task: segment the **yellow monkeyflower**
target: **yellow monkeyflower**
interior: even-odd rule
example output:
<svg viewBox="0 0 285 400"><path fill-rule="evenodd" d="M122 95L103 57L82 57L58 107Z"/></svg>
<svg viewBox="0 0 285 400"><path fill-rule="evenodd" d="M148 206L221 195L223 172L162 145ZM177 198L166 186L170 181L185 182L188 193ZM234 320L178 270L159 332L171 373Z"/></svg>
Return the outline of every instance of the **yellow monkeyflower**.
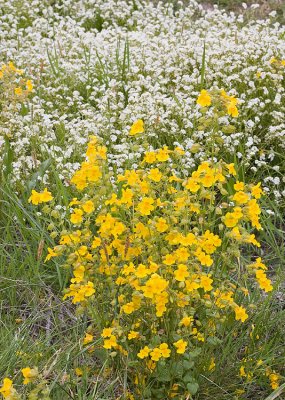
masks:
<svg viewBox="0 0 285 400"><path fill-rule="evenodd" d="M133 331L133 330L129 332L128 337L129 340L135 339L139 337L139 332L135 331Z"/></svg>
<svg viewBox="0 0 285 400"><path fill-rule="evenodd" d="M142 349L141 349L139 353L137 354L138 358L143 359L147 357L148 357L149 354L151 350L148 346L146 346Z"/></svg>
<svg viewBox="0 0 285 400"><path fill-rule="evenodd" d="M169 227L165 219L163 218L159 218L156 223L155 225L157 230L162 233L166 231Z"/></svg>
<svg viewBox="0 0 285 400"><path fill-rule="evenodd" d="M116 347L117 345L117 340L115 336L113 335L111 335L109 339L105 339L104 342L103 347L106 349L111 349L112 347Z"/></svg>
<svg viewBox="0 0 285 400"><path fill-rule="evenodd" d="M176 352L179 354L184 354L186 350L187 344L187 342L182 339L179 340L172 344L176 347Z"/></svg>
<svg viewBox="0 0 285 400"><path fill-rule="evenodd" d="M115 328L110 327L108 328L104 328L101 334L102 337L104 338L111 337L112 333L114 329Z"/></svg>
<svg viewBox="0 0 285 400"><path fill-rule="evenodd" d="M23 91L21 87L16 87L14 90L15 95L20 96L23 94Z"/></svg>
<svg viewBox="0 0 285 400"><path fill-rule="evenodd" d="M27 80L26 83L26 88L28 92L31 92L33 89L33 84L31 80Z"/></svg>
<svg viewBox="0 0 285 400"><path fill-rule="evenodd" d="M29 197L28 201L35 205L37 205L42 203L51 201L53 198L52 194L45 188L43 192L37 192L36 190L32 190L30 198Z"/></svg>
<svg viewBox="0 0 285 400"><path fill-rule="evenodd" d="M167 343L162 343L161 345L160 343L159 349L161 353L161 356L165 358L166 358L170 357L171 351L169 348Z"/></svg>
<svg viewBox="0 0 285 400"><path fill-rule="evenodd" d="M239 112L236 106L236 105L231 102L227 105L227 111L229 115L235 118L239 116Z"/></svg>
<svg viewBox="0 0 285 400"><path fill-rule="evenodd" d="M0 388L0 392L2 395L4 399L11 399L13 398L12 396L17 393L13 387L13 382L9 378L5 378L4 377L2 386ZM15 396L14 398L16 398Z"/></svg>
<svg viewBox="0 0 285 400"><path fill-rule="evenodd" d="M130 129L129 135L133 136L137 134L145 132L144 131L144 123L142 119L139 119L133 123Z"/></svg>
<svg viewBox="0 0 285 400"><path fill-rule="evenodd" d="M144 197L139 204L138 203L137 210L143 215L150 215L151 211L153 211L155 207L153 206L154 202L154 199L149 197Z"/></svg>
<svg viewBox="0 0 285 400"><path fill-rule="evenodd" d="M32 369L28 367L24 368L21 371L24 378L24 380L23 382L25 385L29 383L34 381L38 376L38 368L34 368Z"/></svg>
<svg viewBox="0 0 285 400"><path fill-rule="evenodd" d="M83 344L86 345L92 342L93 340L93 335L92 335L88 333L87 332L83 340Z"/></svg>
<svg viewBox="0 0 285 400"><path fill-rule="evenodd" d="M70 216L70 221L74 224L80 224L83 220L83 211L77 208L76 208Z"/></svg>
<svg viewBox="0 0 285 400"><path fill-rule="evenodd" d="M59 254L54 251L53 249L48 247L48 254L45 259L45 262L48 261L53 257L57 257Z"/></svg>
<svg viewBox="0 0 285 400"><path fill-rule="evenodd" d="M149 174L148 172L148 176L152 181L156 182L159 182L160 181L162 177L162 173L160 172L158 168L153 168L155 169L150 169Z"/></svg>
<svg viewBox="0 0 285 400"><path fill-rule="evenodd" d="M83 208L84 212L88 213L88 214L93 212L95 208L94 205L93 201L89 200L87 201L82 205L82 210Z"/></svg>
<svg viewBox="0 0 285 400"><path fill-rule="evenodd" d="M156 361L160 361L158 360L162 357L161 350L158 348L154 348L151 352L150 354L151 358L151 360Z"/></svg>
<svg viewBox="0 0 285 400"><path fill-rule="evenodd" d="M174 271L174 275L176 280L182 282L184 282L187 277L189 277L190 274L189 273L187 265L181 264L179 264L178 267L178 269Z"/></svg>
<svg viewBox="0 0 285 400"><path fill-rule="evenodd" d="M234 309L235 313L235 319L237 320L241 320L239 321L244 322L248 317L248 313L247 315L246 311L244 307L236 305Z"/></svg>
<svg viewBox="0 0 285 400"><path fill-rule="evenodd" d="M207 91L207 90L202 89L204 90L201 90L199 97L198 95L197 104L200 105L202 107L206 107L211 105L211 97Z"/></svg>

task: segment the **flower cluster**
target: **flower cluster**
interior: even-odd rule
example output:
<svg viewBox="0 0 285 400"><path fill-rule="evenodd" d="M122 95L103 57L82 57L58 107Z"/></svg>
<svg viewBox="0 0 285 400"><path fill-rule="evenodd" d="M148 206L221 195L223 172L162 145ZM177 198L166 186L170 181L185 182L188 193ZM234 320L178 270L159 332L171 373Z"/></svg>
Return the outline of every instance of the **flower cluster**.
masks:
<svg viewBox="0 0 285 400"><path fill-rule="evenodd" d="M11 60L7 65L3 64L0 70L0 80L3 92L2 96L4 95L11 99L11 97L15 97L20 99L24 99L33 89L33 82L29 79L27 80L22 78L24 71L21 69L17 69Z"/></svg>
<svg viewBox="0 0 285 400"><path fill-rule="evenodd" d="M36 190L32 190L31 196L30 197L28 201L32 203L33 205L37 205L39 204L48 202L52 200L53 198L50 191L49 193L46 187L43 191L44 192L37 192Z"/></svg>
<svg viewBox="0 0 285 400"><path fill-rule="evenodd" d="M284 72L284 26L274 22L274 17L264 20L247 22L242 15L227 14L217 8L204 10L201 5L192 0L188 6L165 4L155 5L151 3L108 0L67 0L62 4L33 0L33 8L28 0L23 0L22 6L26 11L24 24L16 3L6 1L0 20L3 29L0 49L3 56L28 72L32 82L37 82L37 89L30 99L30 105L23 114L10 109L5 110L5 118L11 122L0 133L1 157L4 152L4 139L8 134L14 155L10 175L11 181L19 185L34 172L38 171L40 165L48 156L54 160L60 178L67 183L78 166L78 161L91 133L105 139L110 166L116 172L127 164L134 167L145 149L139 135L135 147L129 137L130 127L135 119L148 120L144 137L155 146L177 142L185 151L184 164L186 173L201 159L206 160L214 153L219 158L235 154L248 175L257 174L265 189L280 201L285 194L283 162L280 149L284 149L284 115L285 95L283 86ZM212 128L214 108L208 105L206 110L195 104L202 88L208 92L202 104L219 99L219 125L215 127L215 139L209 147ZM26 81L13 87L13 96L19 101L24 91L32 89L32 84ZM47 170L40 178L46 185L51 179ZM138 125L131 132L143 129ZM209 33L205 39L205 30Z"/></svg>
<svg viewBox="0 0 285 400"><path fill-rule="evenodd" d="M198 97L197 101L198 102L196 103L202 107L207 107L212 105L212 103L216 104L217 106L219 105L224 106L227 112L227 114L235 118L238 117L239 113L237 108L238 100L233 96L228 95L223 89L218 93L213 93L215 94L211 95L206 91L208 90L203 89Z"/></svg>
<svg viewBox="0 0 285 400"><path fill-rule="evenodd" d="M159 381L158 375L160 366L181 359L187 361L188 354L217 338L231 320L245 322L250 315L240 302L244 296L243 283L235 278L241 246L245 244L260 246L252 230L261 228L259 217L261 211L258 201L263 193L260 184L247 184L238 180L235 166L221 161L203 162L188 177L183 174L182 158L184 153L180 147L170 150L166 145L162 148L145 152L143 159L136 170L127 170L116 176L108 172L106 149L94 135L87 148L86 159L71 180L81 195L70 202L69 209L71 229L66 228L62 233L57 246L48 252L54 257L65 255L66 264L71 266L73 276L64 296L92 314L96 308L96 324L102 327L103 348L110 351L113 357L131 360L142 371L137 393L146 393L147 383L151 381L155 388ZM254 285L254 277L265 293L274 289L266 273L266 267L258 257L252 264L241 266ZM176 382L183 391L190 390L189 381L181 379L173 373L171 380ZM92 336L86 343L92 342Z"/></svg>
<svg viewBox="0 0 285 400"><path fill-rule="evenodd" d="M34 368L26 367L21 370L23 380L22 384L29 387L29 392L28 397L23 397L15 388L13 382L10 378L4 378L2 385L0 388L0 393L4 399L11 400L20 400L25 398L34 399L40 398L46 400L50 400L49 393L49 389L47 385L47 381L44 378L39 372L37 367ZM33 384L32 388L30 384Z"/></svg>

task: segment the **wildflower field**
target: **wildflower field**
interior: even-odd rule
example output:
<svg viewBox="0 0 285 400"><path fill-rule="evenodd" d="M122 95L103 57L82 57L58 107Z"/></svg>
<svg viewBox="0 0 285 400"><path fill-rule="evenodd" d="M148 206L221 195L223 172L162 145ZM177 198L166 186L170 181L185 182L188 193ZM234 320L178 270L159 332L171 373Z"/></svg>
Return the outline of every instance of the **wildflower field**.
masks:
<svg viewBox="0 0 285 400"><path fill-rule="evenodd" d="M277 0L244 3L230 0L216 1L76 0L0 0L0 395L2 399L157 400L264 400L285 399L285 34L285 5Z"/></svg>

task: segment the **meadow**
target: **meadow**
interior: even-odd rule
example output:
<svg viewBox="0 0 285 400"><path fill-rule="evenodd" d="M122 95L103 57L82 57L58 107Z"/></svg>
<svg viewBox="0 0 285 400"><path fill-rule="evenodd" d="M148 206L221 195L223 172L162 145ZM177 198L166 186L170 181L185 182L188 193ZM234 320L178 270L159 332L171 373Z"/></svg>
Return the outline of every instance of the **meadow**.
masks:
<svg viewBox="0 0 285 400"><path fill-rule="evenodd" d="M244 3L230 0L158 2L131 0L0 0L0 394L3 399L156 400L264 400L285 399L285 253L284 249L285 173L285 44L284 5L277 0Z"/></svg>

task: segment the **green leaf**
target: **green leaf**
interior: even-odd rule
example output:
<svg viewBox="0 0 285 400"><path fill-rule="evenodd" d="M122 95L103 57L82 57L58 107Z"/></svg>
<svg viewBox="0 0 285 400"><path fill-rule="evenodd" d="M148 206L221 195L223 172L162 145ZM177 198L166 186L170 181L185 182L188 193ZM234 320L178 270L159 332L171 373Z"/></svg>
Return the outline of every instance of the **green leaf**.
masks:
<svg viewBox="0 0 285 400"><path fill-rule="evenodd" d="M205 78L206 62L206 40L204 41L203 54L202 59L201 76L201 89L205 88L204 87Z"/></svg>
<svg viewBox="0 0 285 400"><path fill-rule="evenodd" d="M158 364L157 369L156 375L159 382L167 382L171 381L171 374L169 368L164 365L160 364Z"/></svg>
<svg viewBox="0 0 285 400"><path fill-rule="evenodd" d="M194 361L192 361L184 360L183 363L183 367L185 371L189 370L189 369L193 368L194 364Z"/></svg>
<svg viewBox="0 0 285 400"><path fill-rule="evenodd" d="M201 351L201 348L196 348L196 349L188 353L191 358L195 358L200 355Z"/></svg>
<svg viewBox="0 0 285 400"><path fill-rule="evenodd" d="M5 136L5 150L3 162L5 167L5 168L4 176L6 180L12 171L12 166L14 153L12 147L11 147L9 139Z"/></svg>
<svg viewBox="0 0 285 400"><path fill-rule="evenodd" d="M190 393L191 395L195 395L197 392L199 387L198 383L194 382L196 383L188 383L187 385L187 389Z"/></svg>
<svg viewBox="0 0 285 400"><path fill-rule="evenodd" d="M181 377L184 371L183 365L182 362L177 362L172 364L170 369L173 376L176 376Z"/></svg>
<svg viewBox="0 0 285 400"><path fill-rule="evenodd" d="M216 346L222 343L222 342L218 337L214 336L210 337L208 337L207 340L208 343L214 346Z"/></svg>
<svg viewBox="0 0 285 400"><path fill-rule="evenodd" d="M187 372L183 377L183 381L186 383L192 383L196 382L192 372Z"/></svg>
<svg viewBox="0 0 285 400"><path fill-rule="evenodd" d="M27 184L27 187L29 192L33 189L34 189L38 180L38 176L39 177L43 176L46 171L50 165L51 164L51 160L50 158L41 163L41 164L38 170L33 174L31 178Z"/></svg>

